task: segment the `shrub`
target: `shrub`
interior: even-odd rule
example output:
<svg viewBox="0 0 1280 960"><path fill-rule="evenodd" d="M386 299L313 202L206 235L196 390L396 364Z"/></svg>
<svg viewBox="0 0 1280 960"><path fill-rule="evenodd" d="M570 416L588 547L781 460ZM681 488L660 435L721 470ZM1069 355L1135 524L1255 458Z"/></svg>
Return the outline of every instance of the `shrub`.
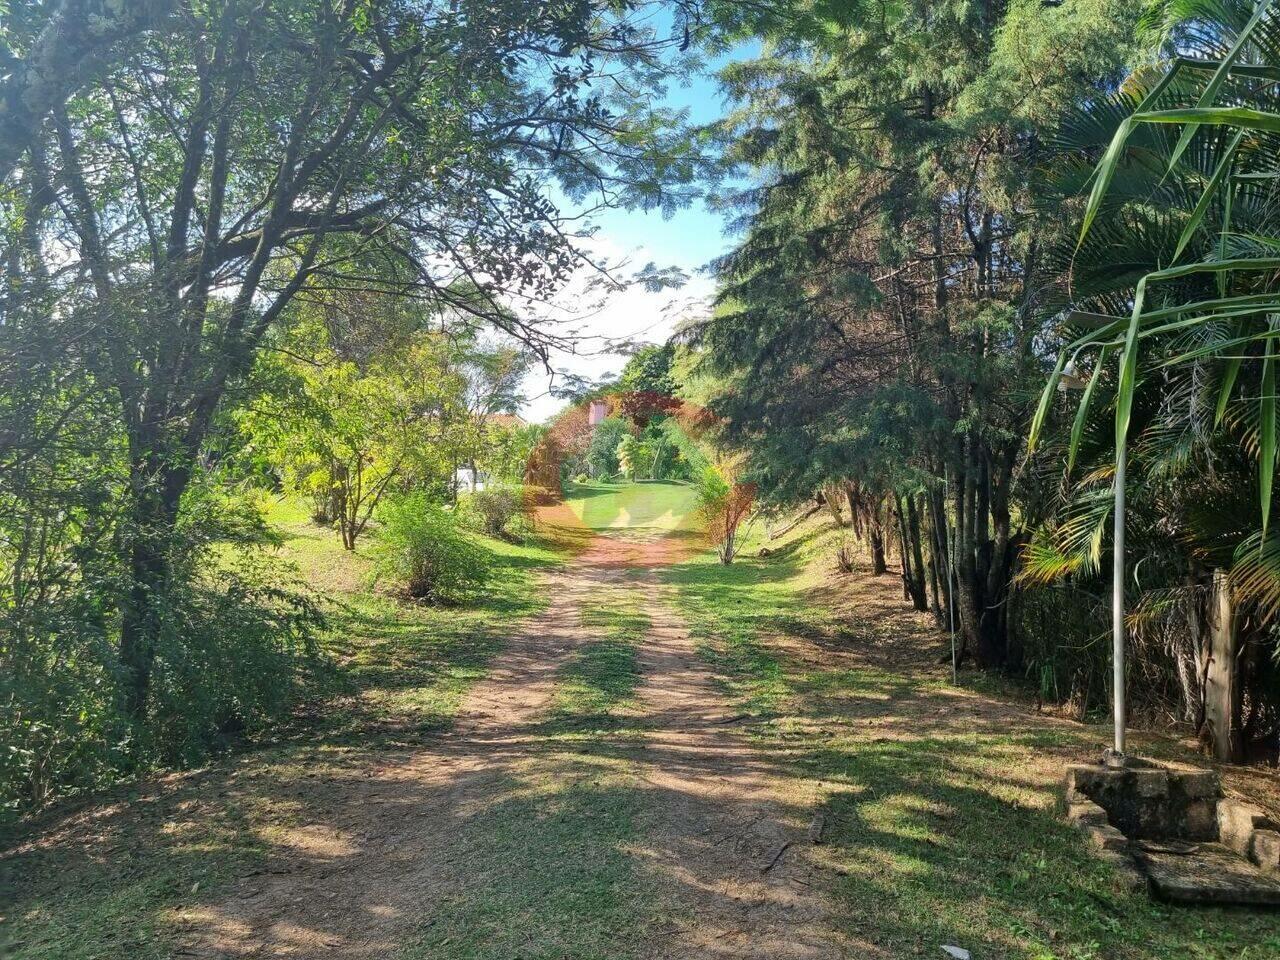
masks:
<svg viewBox="0 0 1280 960"><path fill-rule="evenodd" d="M737 553L739 530L754 501L754 486L730 483L715 466L707 466L701 476L697 493L697 510L706 527L710 540L715 546L721 562L726 565L731 564Z"/></svg>
<svg viewBox="0 0 1280 960"><path fill-rule="evenodd" d="M396 582L408 596L434 603L456 603L464 601L485 585L489 577L491 563L489 553L469 538L456 517L430 501L426 495L417 493L403 496L384 504L381 512L382 526L376 554L376 576Z"/></svg>
<svg viewBox="0 0 1280 960"><path fill-rule="evenodd" d="M263 547L271 543L257 513L240 493L222 495L197 484L184 501L184 513L170 549L171 575L158 609L163 625L157 640L146 715L135 722L123 710L118 618L112 599L126 594L131 584L119 565L85 553L78 577L50 587L45 602L28 606L0 602L0 776L0 823L57 799L106 787L121 777L165 765L192 766L236 737L260 731L285 718L324 664L315 636L322 620L310 597L292 585Z"/></svg>
<svg viewBox="0 0 1280 960"><path fill-rule="evenodd" d="M242 735L255 735L283 721L324 666L317 635L325 622L309 590L290 576L277 559L264 549L280 542L249 498L236 489L201 485L190 491L178 526L172 585L164 598L145 726L136 732L138 755L162 764L192 766Z"/></svg>
<svg viewBox="0 0 1280 960"><path fill-rule="evenodd" d="M847 533L842 531L835 543L834 553L837 569L842 573L848 574L857 572L859 548L858 541Z"/></svg>
<svg viewBox="0 0 1280 960"><path fill-rule="evenodd" d="M498 538L516 536L515 521L523 516L523 491L518 487L494 487L475 492L466 497L461 505L463 518L476 529L491 537Z"/></svg>

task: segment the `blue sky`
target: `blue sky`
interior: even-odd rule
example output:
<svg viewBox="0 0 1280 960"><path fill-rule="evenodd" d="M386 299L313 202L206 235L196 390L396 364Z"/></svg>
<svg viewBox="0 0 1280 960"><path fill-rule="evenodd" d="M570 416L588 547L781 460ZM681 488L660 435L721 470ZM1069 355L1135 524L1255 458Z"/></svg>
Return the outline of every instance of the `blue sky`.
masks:
<svg viewBox="0 0 1280 960"><path fill-rule="evenodd" d="M602 231L623 245L641 245L662 253L669 261L689 270L700 267L729 248L730 238L724 234L724 220L720 214L707 210L703 204L696 204L665 220L660 212L610 210L594 219ZM674 109L687 110L689 122L699 126L721 118L728 108L721 96L713 72L724 60L710 64L705 72L691 78L685 86L671 86L664 104Z"/></svg>
<svg viewBox="0 0 1280 960"><path fill-rule="evenodd" d="M615 262L624 258L634 270L651 261L661 267L678 266L693 278L682 290L652 294L634 288L609 298L607 302L594 304L590 313L574 324L583 336L577 355L552 357L553 367L596 379L620 371L627 357L608 350L607 341L624 340L655 343L665 341L681 318L703 310L715 287L708 276L698 273L708 262L728 250L732 243L723 215L697 203L665 218L660 211L608 210L594 214L591 221L598 229L592 252ZM721 117L727 108L712 72L723 58L701 74L670 86L663 105L687 111L690 123L703 124ZM547 394L552 379L540 370L524 384L528 401L522 411L533 422L543 421L563 405ZM579 296L572 283L562 299L571 303ZM734 58L750 55L750 51L735 52Z"/></svg>

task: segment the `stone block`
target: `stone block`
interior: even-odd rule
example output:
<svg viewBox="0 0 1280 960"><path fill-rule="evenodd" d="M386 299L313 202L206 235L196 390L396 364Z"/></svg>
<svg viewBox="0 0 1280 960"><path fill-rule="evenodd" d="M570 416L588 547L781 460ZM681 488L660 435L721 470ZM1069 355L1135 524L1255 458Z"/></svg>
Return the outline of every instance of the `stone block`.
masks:
<svg viewBox="0 0 1280 960"><path fill-rule="evenodd" d="M1091 846L1100 851L1122 851L1127 848L1128 842L1124 834L1114 827L1107 825L1099 825L1087 824L1082 827Z"/></svg>
<svg viewBox="0 0 1280 960"><path fill-rule="evenodd" d="M1084 792L1069 786L1065 789L1065 801L1069 805L1088 802L1092 802L1090 797Z"/></svg>
<svg viewBox="0 0 1280 960"><path fill-rule="evenodd" d="M1171 773L1171 779L1183 795L1190 799L1213 799L1221 796L1220 782L1217 774L1209 770L1196 770Z"/></svg>
<svg viewBox="0 0 1280 960"><path fill-rule="evenodd" d="M1157 894L1164 899L1176 902L1280 906L1280 877L1265 873L1234 852L1217 843L1203 843L1191 854L1162 852L1139 847L1136 856L1149 877Z"/></svg>
<svg viewBox="0 0 1280 960"><path fill-rule="evenodd" d="M1090 825L1097 825L1101 826L1108 825L1108 821L1106 811L1096 803L1086 800L1082 802L1070 803L1067 810L1067 821L1077 826Z"/></svg>
<svg viewBox="0 0 1280 960"><path fill-rule="evenodd" d="M1216 812L1216 801L1209 799L1198 799L1188 802L1181 812L1181 822L1178 826L1178 835L1195 840L1210 840L1217 839L1218 831Z"/></svg>
<svg viewBox="0 0 1280 960"><path fill-rule="evenodd" d="M1275 825L1271 823L1261 809L1234 799L1226 798L1217 803L1217 813L1220 842L1245 857L1249 857L1254 831L1274 829Z"/></svg>
<svg viewBox="0 0 1280 960"><path fill-rule="evenodd" d="M1066 792L1070 796L1073 792L1087 796L1092 795L1098 785L1103 772L1101 768L1091 764L1072 764L1067 766L1065 774L1065 784Z"/></svg>
<svg viewBox="0 0 1280 960"><path fill-rule="evenodd" d="M1167 796L1169 789L1169 779L1167 771L1158 769L1142 769L1131 771L1133 789L1136 796L1147 799L1155 799Z"/></svg>
<svg viewBox="0 0 1280 960"><path fill-rule="evenodd" d="M1123 789L1129 772L1121 768L1109 768L1096 764L1071 764L1066 768L1065 789L1070 802L1080 802L1071 798L1077 796L1098 801L1105 795L1115 793Z"/></svg>
<svg viewBox="0 0 1280 960"><path fill-rule="evenodd" d="M1280 832L1269 829L1254 830L1252 837L1249 856L1251 860L1267 873L1280 873Z"/></svg>

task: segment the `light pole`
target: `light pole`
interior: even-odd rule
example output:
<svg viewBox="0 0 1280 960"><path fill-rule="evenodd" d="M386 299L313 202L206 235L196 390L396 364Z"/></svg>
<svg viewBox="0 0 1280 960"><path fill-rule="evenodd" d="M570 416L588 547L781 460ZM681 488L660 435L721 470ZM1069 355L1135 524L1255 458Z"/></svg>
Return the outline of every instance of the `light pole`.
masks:
<svg viewBox="0 0 1280 960"><path fill-rule="evenodd" d="M1112 750L1108 751L1105 760L1109 765L1123 766L1125 761L1126 725L1124 590L1125 517L1126 513L1125 489L1127 457L1127 445L1117 443L1114 485L1114 508L1112 590L1112 619L1113 717L1114 732ZM1072 363L1064 367L1058 386L1059 391L1082 390L1088 383L1077 374Z"/></svg>
<svg viewBox="0 0 1280 960"><path fill-rule="evenodd" d="M1112 765L1123 766L1126 742L1125 732L1126 718L1124 598L1125 502L1125 484L1127 445L1118 445L1116 461L1114 499L1112 630L1114 744L1112 753L1107 759Z"/></svg>

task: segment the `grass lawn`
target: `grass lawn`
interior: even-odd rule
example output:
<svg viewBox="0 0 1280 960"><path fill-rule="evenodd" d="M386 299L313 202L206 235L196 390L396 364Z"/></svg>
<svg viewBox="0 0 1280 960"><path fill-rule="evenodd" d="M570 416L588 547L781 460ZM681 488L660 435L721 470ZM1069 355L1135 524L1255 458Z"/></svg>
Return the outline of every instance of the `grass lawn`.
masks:
<svg viewBox="0 0 1280 960"><path fill-rule="evenodd" d="M1164 960L1188 958L1280 958L1280 928L1273 913L1227 909L1167 907L1123 887L1109 868L1089 856L1081 836L1058 816L1057 794L1064 763L1096 756L1109 737L1106 729L1039 715L1017 693L977 674L954 688L939 661L942 639L926 620L908 611L894 578L833 577L830 535L810 523L763 561L747 550L727 571L706 555L667 570L666 579L701 648L728 691L750 715L749 735L793 777L796 796L822 796L828 837L818 854L832 871L838 919L848 935L894 956L940 956L943 943L960 946L982 960ZM1173 741L1149 735L1134 738L1143 753L1188 757Z"/></svg>
<svg viewBox="0 0 1280 960"><path fill-rule="evenodd" d="M648 619L639 608L638 598L633 591L615 588L593 599L592 603L581 611L582 624L593 632L595 638L581 646L561 675L549 725L550 730L581 730L602 731L616 727L623 721L621 714L634 707L633 694L641 678L637 661L637 645L650 625Z"/></svg>
<svg viewBox="0 0 1280 960"><path fill-rule="evenodd" d="M690 485L673 481L643 481L636 483L569 483L565 485L566 500L575 515L585 527L598 534L622 538L651 538L695 527L696 489Z"/></svg>
<svg viewBox="0 0 1280 960"><path fill-rule="evenodd" d="M373 584L370 555L377 534L367 533L354 554L343 550L335 532L311 524L302 505L293 500L275 503L268 517L285 539L282 555L297 567L301 580L324 595L328 622L323 646L335 662L347 695L326 703L324 721L334 732L346 728L364 738L371 722L382 728L434 732L448 724L463 694L484 672L485 665L501 646L502 635L516 623L544 609L546 599L536 590L535 572L562 562L557 552L536 543L524 545L477 536L491 558L491 575L482 595L469 605L437 607L401 601Z"/></svg>
<svg viewBox="0 0 1280 960"><path fill-rule="evenodd" d="M343 551L337 533L310 524L301 505L287 501L273 504L268 518L284 537L281 557L296 567L296 576L318 593L329 622L322 643L332 668L315 699L299 705L296 723L206 767L125 786L85 804L83 815L61 810L30 826L30 840L0 859L0 956L17 960L85 960L115 957L146 960L168 957L174 914L254 875L287 831L316 817L308 798L308 786L358 766L374 753L423 739L448 725L467 689L481 676L512 626L545 607L534 573L561 560L546 548L482 540L494 557L492 587L472 606L442 609L403 602L370 586L369 534L354 554Z"/></svg>

